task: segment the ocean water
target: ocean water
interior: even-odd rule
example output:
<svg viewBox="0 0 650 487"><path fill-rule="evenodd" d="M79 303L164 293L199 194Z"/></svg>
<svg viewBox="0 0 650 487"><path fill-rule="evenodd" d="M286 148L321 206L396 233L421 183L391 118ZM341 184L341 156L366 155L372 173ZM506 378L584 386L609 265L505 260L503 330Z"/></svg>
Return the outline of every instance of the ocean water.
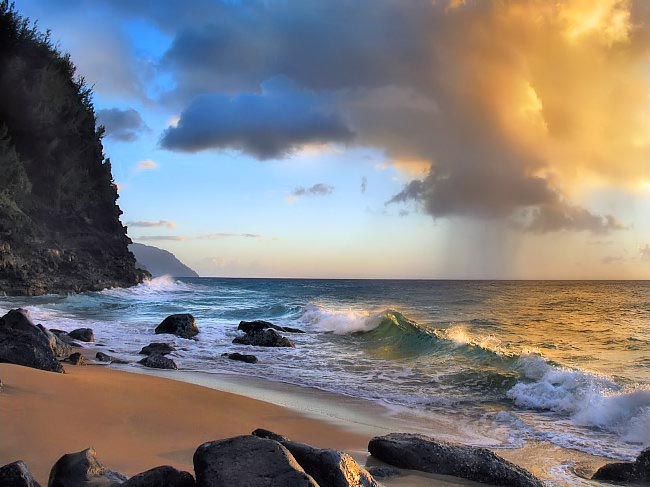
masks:
<svg viewBox="0 0 650 487"><path fill-rule="evenodd" d="M558 282L242 279L199 278L175 280L164 276L131 289L115 289L78 295L23 298L0 298L0 312L19 306L27 307L36 321L50 328L71 329L84 326L94 328L96 341L117 354L137 360L139 348L153 341L174 342L179 349L173 356L180 369L243 374L310 387L375 401L393 408L415 412L426 420L427 415L444 413L493 436L496 446L517 447L527 440L545 440L567 448L618 459L633 459L644 446L650 446L650 282ZM266 319L280 325L300 327L308 333L292 335L296 349L257 348L231 344L239 320ZM196 317L201 332L195 341L152 333L156 325L170 313L190 312ZM222 358L221 353L236 351L254 353L261 361L255 366Z"/></svg>

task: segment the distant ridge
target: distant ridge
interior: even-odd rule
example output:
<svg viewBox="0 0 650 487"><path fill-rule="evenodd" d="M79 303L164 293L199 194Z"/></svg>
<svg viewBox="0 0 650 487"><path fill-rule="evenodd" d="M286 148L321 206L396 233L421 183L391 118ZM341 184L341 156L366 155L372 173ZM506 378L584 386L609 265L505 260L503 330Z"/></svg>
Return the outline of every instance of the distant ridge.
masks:
<svg viewBox="0 0 650 487"><path fill-rule="evenodd" d="M164 275L169 275L175 277L199 277L198 273L178 260L171 252L152 246L136 243L129 244L129 250L136 256L136 266L142 269L149 271L153 277L158 277Z"/></svg>

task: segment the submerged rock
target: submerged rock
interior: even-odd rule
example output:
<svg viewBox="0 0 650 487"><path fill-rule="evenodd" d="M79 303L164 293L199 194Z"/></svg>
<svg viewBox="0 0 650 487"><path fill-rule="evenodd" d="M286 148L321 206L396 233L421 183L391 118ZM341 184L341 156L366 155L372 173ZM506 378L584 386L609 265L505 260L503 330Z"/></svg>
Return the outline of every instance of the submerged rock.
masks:
<svg viewBox="0 0 650 487"><path fill-rule="evenodd" d="M21 309L16 309L10 311L0 319L0 362L16 364L48 371L63 372L63 368L57 359L54 349L47 334L37 327L32 321L27 310Z"/></svg>
<svg viewBox="0 0 650 487"><path fill-rule="evenodd" d="M255 320L253 321L240 321L238 329L246 333L256 332L265 329L273 329L279 331L291 333L305 333L304 331L297 328L279 326L267 321L261 320Z"/></svg>
<svg viewBox="0 0 650 487"><path fill-rule="evenodd" d="M221 355L232 360L253 364L259 362L256 356L248 354L241 354L236 352L234 353L225 353Z"/></svg>
<svg viewBox="0 0 650 487"><path fill-rule="evenodd" d="M196 484L193 476L188 472L184 471L180 471L170 466L159 466L138 474L129 479L120 486L124 487L195 487Z"/></svg>
<svg viewBox="0 0 650 487"><path fill-rule="evenodd" d="M87 360L81 355L82 354L77 352L72 354L65 360L68 362L72 364L72 365L83 366L88 364Z"/></svg>
<svg viewBox="0 0 650 487"><path fill-rule="evenodd" d="M146 355L150 355L154 354L165 355L171 353L177 349L171 345L166 343L157 342L153 342L148 345L142 348L139 354Z"/></svg>
<svg viewBox="0 0 650 487"><path fill-rule="evenodd" d="M96 459L96 452L92 447L79 452L66 454L59 459L52 468L49 477L48 487L112 487L120 485L128 479L123 475L107 469Z"/></svg>
<svg viewBox="0 0 650 487"><path fill-rule="evenodd" d="M276 331L272 329L264 329L260 331L255 331L248 333L243 336L235 338L232 343L239 344L266 347L288 347L295 348L295 344L289 339L281 335Z"/></svg>
<svg viewBox="0 0 650 487"><path fill-rule="evenodd" d="M516 487L544 487L543 483L526 470L500 457L486 449L453 444L436 440L427 436L411 434L394 433L387 435L373 438L370 442L368 448L370 453L381 461L397 467L439 474L450 475L488 484Z"/></svg>
<svg viewBox="0 0 650 487"><path fill-rule="evenodd" d="M111 363L122 364L126 364L129 362L128 361L118 358L109 355L102 352L97 352L95 357L98 361Z"/></svg>
<svg viewBox="0 0 650 487"><path fill-rule="evenodd" d="M168 369L177 370L177 365L173 360L158 354L154 354L146 357L139 361L138 363L150 368Z"/></svg>
<svg viewBox="0 0 650 487"><path fill-rule="evenodd" d="M607 464L598 469L596 473L592 476L592 480L600 480L616 482L631 483L637 483L650 482L650 448L647 448L640 453L635 462L620 462Z"/></svg>
<svg viewBox="0 0 650 487"><path fill-rule="evenodd" d="M0 467L0 486L7 487L40 487L40 485L33 477L23 461L17 461Z"/></svg>
<svg viewBox="0 0 650 487"><path fill-rule="evenodd" d="M80 328L72 331L67 334L70 338L84 342L94 342L94 331L90 328Z"/></svg>
<svg viewBox="0 0 650 487"><path fill-rule="evenodd" d="M191 338L195 336L199 333L199 330L194 317L190 314L175 314L167 317L156 327L155 332L157 334L173 334L183 338Z"/></svg>
<svg viewBox="0 0 650 487"><path fill-rule="evenodd" d="M204 443L195 451L193 459L197 483L198 487L230 487L234 486L261 487L281 486L290 487L318 487L318 483L305 472L288 450L276 441L260 438L251 435L231 438Z"/></svg>

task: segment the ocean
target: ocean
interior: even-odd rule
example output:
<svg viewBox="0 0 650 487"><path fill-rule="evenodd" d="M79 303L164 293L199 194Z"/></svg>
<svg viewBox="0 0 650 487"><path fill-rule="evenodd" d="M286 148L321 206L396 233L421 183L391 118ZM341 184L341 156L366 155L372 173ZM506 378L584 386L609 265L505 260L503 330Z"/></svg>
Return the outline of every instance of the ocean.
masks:
<svg viewBox="0 0 650 487"><path fill-rule="evenodd" d="M181 370L238 374L308 387L379 403L390 409L415 413L426 426L427 417L444 415L493 439L493 446L517 448L529 440L547 441L562 447L615 459L632 460L644 446L650 446L650 282L365 280L173 278L161 277L131 289L114 289L70 296L0 297L0 311L20 306L29 308L33 318L48 327L69 330L80 327L94 328L97 350L113 350L112 354L138 361L138 350L152 341L174 342L179 350L172 356ZM240 320L265 319L280 325L302 328L307 333L290 335L297 348L257 348L231 344ZM201 331L196 341L154 334L153 329L170 313L193 313ZM261 362L254 365L228 360L221 353L235 351L256 354Z"/></svg>

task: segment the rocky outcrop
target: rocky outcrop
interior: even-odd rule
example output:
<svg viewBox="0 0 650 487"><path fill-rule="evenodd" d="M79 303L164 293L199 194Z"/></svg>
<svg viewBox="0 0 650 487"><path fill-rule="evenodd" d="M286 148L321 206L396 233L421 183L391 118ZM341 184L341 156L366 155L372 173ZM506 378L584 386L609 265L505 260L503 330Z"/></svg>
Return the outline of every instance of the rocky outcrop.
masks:
<svg viewBox="0 0 650 487"><path fill-rule="evenodd" d="M257 363L258 361L257 357L253 355L247 354L241 354L236 352L234 353L225 353L221 355L231 360L240 361L251 364Z"/></svg>
<svg viewBox="0 0 650 487"><path fill-rule="evenodd" d="M172 334L184 338L191 338L195 336L199 333L199 330L194 317L190 314L175 314L167 317L156 327L155 332L157 334Z"/></svg>
<svg viewBox="0 0 650 487"><path fill-rule="evenodd" d="M273 329L263 329L259 331L253 331L242 336L234 338L232 344L238 344L265 347L288 347L295 348L295 344L289 339L281 335Z"/></svg>
<svg viewBox="0 0 650 487"><path fill-rule="evenodd" d="M11 363L53 372L63 372L63 368L58 360L49 336L36 326L32 321L27 310L20 309L10 311L0 319L0 362Z"/></svg>
<svg viewBox="0 0 650 487"><path fill-rule="evenodd" d="M84 342L94 342L94 331L90 328L80 328L72 331L67 334L70 338Z"/></svg>
<svg viewBox="0 0 650 487"><path fill-rule="evenodd" d="M137 362L147 367L152 368L177 370L177 365L173 360L166 357L162 355L157 354L153 354L148 356Z"/></svg>
<svg viewBox="0 0 650 487"><path fill-rule="evenodd" d="M650 447L640 453L635 462L626 462L610 463L600 467L591 479L598 480L623 483L633 483L637 484L646 483L650 483Z"/></svg>
<svg viewBox="0 0 650 487"><path fill-rule="evenodd" d="M305 333L304 331L297 328L279 326L267 321L261 320L255 320L253 321L240 321L240 322L237 328L245 333L257 332L266 329L273 329L279 331L290 333Z"/></svg>
<svg viewBox="0 0 650 487"><path fill-rule="evenodd" d="M40 33L16 13L11 2L0 2L0 141L0 290L11 295L30 295L89 291L107 288L132 286L143 280L149 273L136 269L134 257L128 249L130 241L120 220L121 211L116 202L118 194L112 178L110 161L104 158L102 143L103 129L97 125L90 88L77 78L70 58L58 52L47 36Z"/></svg>
<svg viewBox="0 0 650 487"><path fill-rule="evenodd" d="M387 435L373 438L369 444L368 449L371 454L380 460L396 467L422 471L432 473L455 476L478 482L495 485L517 487L544 487L543 483L524 469L503 459L487 449L454 444L438 441L427 436L401 433L394 433Z"/></svg>
<svg viewBox="0 0 650 487"><path fill-rule="evenodd" d="M33 477L24 462L20 461L17 461L0 467L0 486L7 487L40 487L40 485Z"/></svg>
<svg viewBox="0 0 650 487"><path fill-rule="evenodd" d="M48 487L114 487L122 484L127 479L124 475L107 469L97 460L95 451L92 447L79 452L67 454L61 457L52 468L49 477Z"/></svg>
<svg viewBox="0 0 650 487"><path fill-rule="evenodd" d="M180 471L170 466L159 466L135 475L122 484L121 487L195 487L196 485L194 478L189 472L184 471Z"/></svg>
<svg viewBox="0 0 650 487"><path fill-rule="evenodd" d="M304 471L287 449L275 441L256 437L251 435L231 438L204 443L196 451L193 458L196 480L198 487L230 487L238 485L250 487L269 487L274 486L297 487L318 487L318 483Z"/></svg>
<svg viewBox="0 0 650 487"><path fill-rule="evenodd" d="M150 355L154 354L165 355L170 353L176 350L176 348L166 343L154 342L142 348L139 354L146 355Z"/></svg>

